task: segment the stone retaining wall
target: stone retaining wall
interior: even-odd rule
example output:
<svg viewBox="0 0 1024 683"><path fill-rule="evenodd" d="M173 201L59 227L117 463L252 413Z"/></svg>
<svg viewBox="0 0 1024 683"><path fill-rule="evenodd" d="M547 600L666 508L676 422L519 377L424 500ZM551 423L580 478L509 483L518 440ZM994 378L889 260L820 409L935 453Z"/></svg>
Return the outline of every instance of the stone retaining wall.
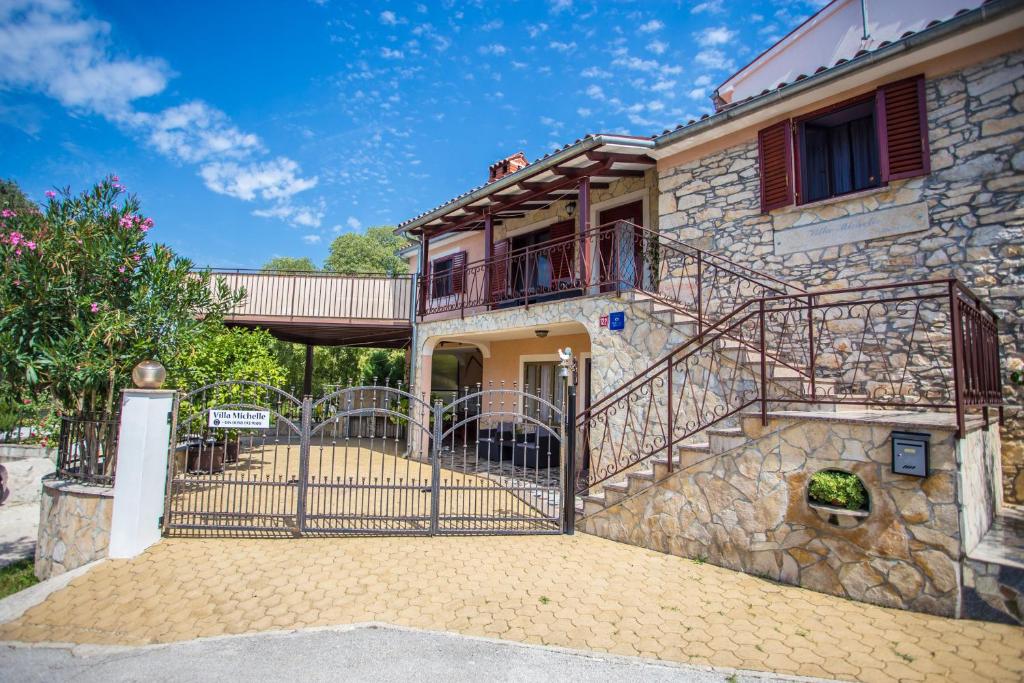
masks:
<svg viewBox="0 0 1024 683"><path fill-rule="evenodd" d="M661 231L754 268L809 287L841 287L954 276L961 279L1000 313L1003 355L1024 355L1024 84L1024 51L1018 51L926 81L931 169L929 176L894 181L886 188L807 206L789 206L762 215L759 204L758 154L755 130L741 143L659 171L659 211ZM790 231L829 220L890 209L908 210L923 203L927 206L927 230L804 251L787 248L776 252L776 238L786 240L794 235ZM1008 409L1003 435L1004 490L1008 501L1024 502L1024 416L1018 409ZM1019 406L1024 400L1022 388L1007 388L1007 404Z"/></svg>
<svg viewBox="0 0 1024 683"><path fill-rule="evenodd" d="M40 508L40 520L35 561L35 574L41 580L64 573L95 560L106 557L109 542L113 507L113 487L86 486L76 482L57 479L45 479L43 483L43 492Z"/></svg>
<svg viewBox="0 0 1024 683"><path fill-rule="evenodd" d="M967 503L960 498L957 468L957 442L952 428L904 424L899 426L792 418L771 420L764 428L757 417L742 420L748 443L685 468L641 492L580 521L579 528L588 533L753 574L822 592L881 605L956 617L960 603L962 542L958 502ZM862 520L820 512L808 504L807 485L812 473L826 468L854 472L864 483L870 496L870 514ZM930 433L930 476L925 480L891 473L890 434L893 429ZM985 458L985 447L999 441L982 438L961 442L972 449L961 457Z"/></svg>

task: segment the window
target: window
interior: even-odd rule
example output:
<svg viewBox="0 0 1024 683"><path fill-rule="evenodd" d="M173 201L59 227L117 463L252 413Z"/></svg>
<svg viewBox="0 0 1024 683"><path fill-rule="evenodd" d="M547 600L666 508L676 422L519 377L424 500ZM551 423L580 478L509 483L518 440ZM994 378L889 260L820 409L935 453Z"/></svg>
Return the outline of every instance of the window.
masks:
<svg viewBox="0 0 1024 683"><path fill-rule="evenodd" d="M561 409L564 400L565 380L559 375L559 361L545 361L541 362L524 362L523 367L523 392L546 401ZM524 398L524 413L542 422L550 424L556 421L557 417L546 403L528 398Z"/></svg>
<svg viewBox="0 0 1024 683"><path fill-rule="evenodd" d="M792 120L786 119L758 132L758 151L762 211L768 211L795 203L804 204L884 185L893 180L929 174L930 169L924 77L918 76L879 87L874 93Z"/></svg>
<svg viewBox="0 0 1024 683"><path fill-rule="evenodd" d="M430 263L431 297L435 299L446 297L462 293L464 288L467 252L461 251L449 256L440 258Z"/></svg>
<svg viewBox="0 0 1024 683"><path fill-rule="evenodd" d="M432 294L433 298L440 298L450 296L453 292L453 284L452 279L454 258L450 257L433 261L432 274Z"/></svg>
<svg viewBox="0 0 1024 683"><path fill-rule="evenodd" d="M800 203L812 202L875 187L881 185L876 131L874 119L874 102L873 98L821 115L800 121L797 125L799 151L798 158L801 185L799 193Z"/></svg>

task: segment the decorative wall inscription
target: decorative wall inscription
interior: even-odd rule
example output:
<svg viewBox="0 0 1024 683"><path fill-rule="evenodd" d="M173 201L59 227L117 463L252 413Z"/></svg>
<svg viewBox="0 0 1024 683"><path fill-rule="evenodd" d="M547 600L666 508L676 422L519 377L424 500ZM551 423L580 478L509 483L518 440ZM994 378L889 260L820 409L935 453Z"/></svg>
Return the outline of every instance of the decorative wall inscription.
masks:
<svg viewBox="0 0 1024 683"><path fill-rule="evenodd" d="M912 204L874 211L775 232L774 237L775 254L785 254L811 250L926 230L930 227L926 201Z"/></svg>

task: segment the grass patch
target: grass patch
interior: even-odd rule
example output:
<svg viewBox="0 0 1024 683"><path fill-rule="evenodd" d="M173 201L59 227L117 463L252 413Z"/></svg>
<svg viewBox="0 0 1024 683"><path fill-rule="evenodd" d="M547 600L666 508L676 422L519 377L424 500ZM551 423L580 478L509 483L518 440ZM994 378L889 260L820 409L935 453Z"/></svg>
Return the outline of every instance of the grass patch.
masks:
<svg viewBox="0 0 1024 683"><path fill-rule="evenodd" d="M34 559L26 558L0 568L0 599L22 590L39 582L34 574Z"/></svg>

